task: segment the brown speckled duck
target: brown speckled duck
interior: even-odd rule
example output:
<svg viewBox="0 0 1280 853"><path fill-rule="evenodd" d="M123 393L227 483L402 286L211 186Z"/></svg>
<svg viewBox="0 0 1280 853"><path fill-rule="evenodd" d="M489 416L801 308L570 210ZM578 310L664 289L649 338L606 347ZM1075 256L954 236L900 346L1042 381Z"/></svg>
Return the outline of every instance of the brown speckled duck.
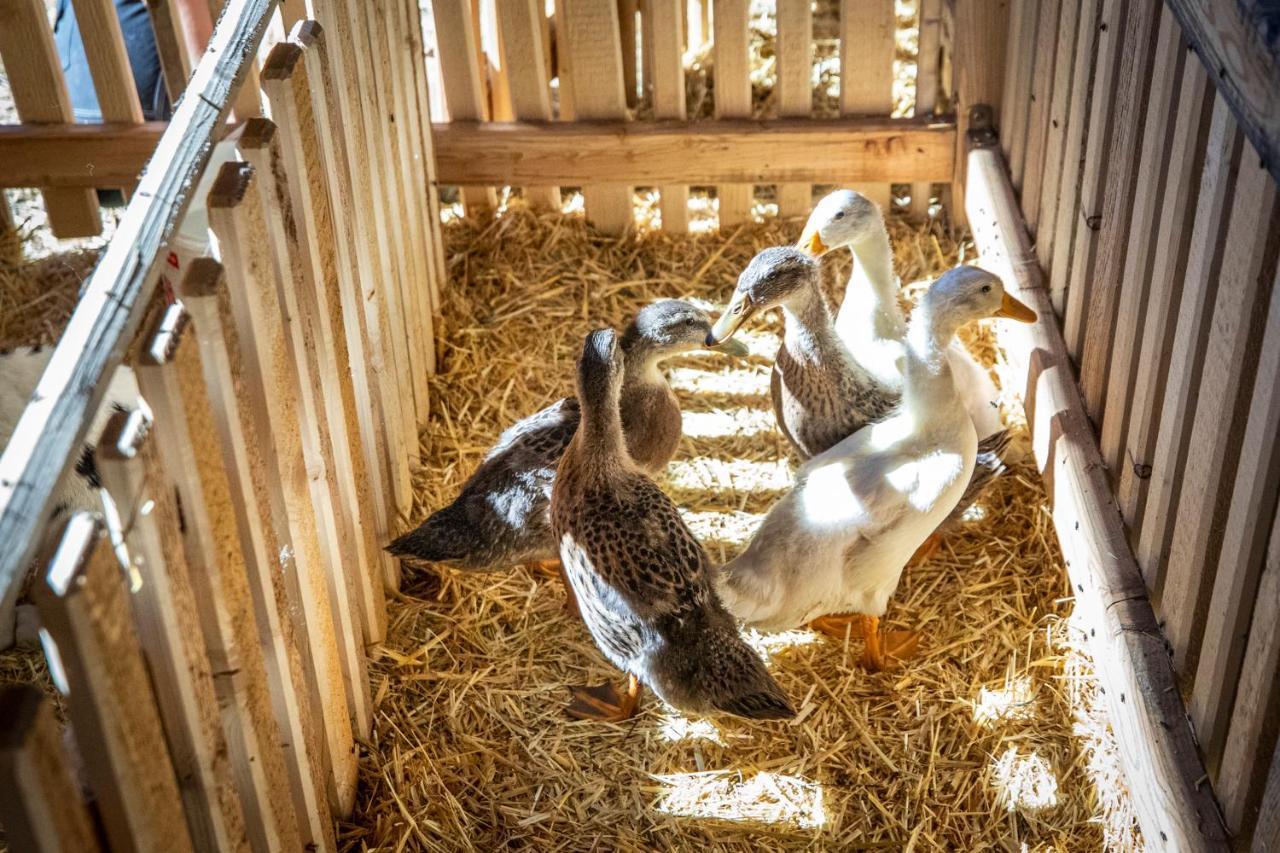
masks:
<svg viewBox="0 0 1280 853"><path fill-rule="evenodd" d="M459 569L482 571L505 569L520 563L554 561L557 550L547 514L556 467L579 422L579 402L568 396L507 428L453 501L387 547L391 554L405 558L443 563ZM659 366L664 358L704 347L711 325L705 312L680 300L663 300L642 308L623 334L621 346L629 359L618 406L629 453L639 467L651 473L660 473L675 454L682 432L681 409ZM747 349L738 341L718 348L729 354L744 355Z"/></svg>
<svg viewBox="0 0 1280 853"><path fill-rule="evenodd" d="M627 449L619 407L627 361L613 331L604 328L587 336L578 366L579 425L560 462L552 494L551 519L566 576L576 596L583 620L605 657L629 675L628 689L622 694L611 684L576 689L568 712L577 718L619 721L635 713L642 682L678 710L696 713L726 713L753 719L792 718L795 711L758 656L745 642L713 590L714 566L669 499L634 461Z"/></svg>

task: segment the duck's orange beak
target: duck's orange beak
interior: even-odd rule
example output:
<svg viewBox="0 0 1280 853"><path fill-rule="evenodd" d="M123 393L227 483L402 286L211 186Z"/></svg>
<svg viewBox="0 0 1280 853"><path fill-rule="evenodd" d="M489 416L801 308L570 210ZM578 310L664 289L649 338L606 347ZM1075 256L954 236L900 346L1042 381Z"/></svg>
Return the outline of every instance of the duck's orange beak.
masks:
<svg viewBox="0 0 1280 853"><path fill-rule="evenodd" d="M1037 320L1036 312L1020 301L1015 298L1006 291L1003 295L1001 307L995 312L994 316L1031 324Z"/></svg>
<svg viewBox="0 0 1280 853"><path fill-rule="evenodd" d="M816 259L829 251L829 247L822 241L819 229L811 226L806 226L795 247Z"/></svg>

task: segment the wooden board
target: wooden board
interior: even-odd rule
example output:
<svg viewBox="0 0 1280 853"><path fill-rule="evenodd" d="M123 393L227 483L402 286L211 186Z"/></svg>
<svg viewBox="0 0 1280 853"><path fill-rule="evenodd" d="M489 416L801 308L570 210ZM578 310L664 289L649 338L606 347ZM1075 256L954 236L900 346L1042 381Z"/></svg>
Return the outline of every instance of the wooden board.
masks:
<svg viewBox="0 0 1280 853"><path fill-rule="evenodd" d="M73 121L73 113L43 0L5 0L0 6L0 58L4 63L10 88L19 119L28 124L64 123ZM49 220L55 236L66 238L95 236L102 230L95 193L86 189L49 188L42 191Z"/></svg>
<svg viewBox="0 0 1280 853"><path fill-rule="evenodd" d="M433 128L439 179L446 184L462 179L502 180L517 183L569 184L596 181L630 181L655 184L733 181L759 183L792 182L855 183L890 179L939 182L949 180L954 166L955 125L923 119L783 119L767 121L727 120L641 122L440 124ZM824 158L814 158L811 152L824 149Z"/></svg>
<svg viewBox="0 0 1280 853"><path fill-rule="evenodd" d="M686 118L686 93L682 48L685 15L682 0L647 0L643 9L644 24L650 36L646 42L646 67L651 69L650 89L655 119L682 120ZM688 186L680 184L664 184L659 187L662 228L673 233L685 233L688 228ZM779 46L784 37L780 28Z"/></svg>
<svg viewBox="0 0 1280 853"><path fill-rule="evenodd" d="M113 0L73 0L73 6L102 119L106 122L138 123L144 119L134 82L133 75Z"/></svg>
<svg viewBox="0 0 1280 853"><path fill-rule="evenodd" d="M1048 112L1048 126L1045 138L1043 172L1035 233L1035 250L1042 269L1051 269L1064 152L1076 58L1076 47L1082 3L1066 2L1061 5Z"/></svg>
<svg viewBox="0 0 1280 853"><path fill-rule="evenodd" d="M1101 425L1100 444L1103 459L1116 479L1123 461L1123 430L1133 393L1134 375L1140 353L1147 299L1155 259L1160 220L1167 203L1166 194L1171 154L1177 129L1177 110L1186 57L1185 44L1168 10L1162 11L1141 145L1139 165L1131 203L1130 224L1119 282L1120 292L1109 346L1101 340L1093 323L1086 335L1083 374L1099 370L1097 347L1108 346L1110 356L1105 378L1106 396L1103 405L1095 404L1095 421ZM1103 244L1100 276L1115 268L1120 245L1108 239ZM1093 382L1101 385L1103 379L1095 375ZM1090 382L1083 382L1087 394Z"/></svg>
<svg viewBox="0 0 1280 853"><path fill-rule="evenodd" d="M1031 78L1029 112L1026 133L1024 163L1022 171L1022 193L1020 202L1033 238L1037 235L1040 206L1044 175L1051 100L1051 89L1056 69L1055 64L1062 4L1057 0L1044 0L1040 4L1039 16L1034 45L1036 60Z"/></svg>
<svg viewBox="0 0 1280 853"><path fill-rule="evenodd" d="M1124 452L1119 471L1118 497L1124 518L1132 531L1140 529L1155 447L1170 355L1199 195L1213 109L1214 87L1199 64L1187 61L1184 66L1154 252L1154 258L1144 313L1142 340L1147 344L1141 348L1133 379L1133 395L1124 425L1115 420L1121 416L1119 407L1106 410L1102 430L1104 446L1114 439L1107 437L1122 432ZM1212 160L1218 173L1214 180L1222 179L1230 157L1219 156Z"/></svg>
<svg viewBox="0 0 1280 853"><path fill-rule="evenodd" d="M484 89L478 62L479 50L479 37L472 17L470 0L433 0L432 8L437 37L437 48L444 85L445 106L452 121L482 121L488 118ZM463 186L462 191L464 209L468 211L481 211L495 208L497 204L496 195L491 187L477 187ZM323 17L319 17L322 26L331 24Z"/></svg>
<svg viewBox="0 0 1280 853"><path fill-rule="evenodd" d="M576 121L626 120L627 114L624 92L619 28L616 4L609 2L591 2L587 0L573 0L558 11L557 36L562 63L567 54L572 56L572 66L562 71L571 81L573 113ZM606 183L585 183L583 190L587 218L600 230L609 234L618 234L633 226L632 187L627 183L613 181ZM437 163L441 155L442 141L437 137ZM441 181L445 179L441 168Z"/></svg>
<svg viewBox="0 0 1280 853"><path fill-rule="evenodd" d="M542 21L544 17L542 3L537 0L498 0L498 18L502 31L503 63L510 71L510 94L514 119L548 121L553 118L550 95L550 82L548 74L547 46L543 41ZM527 187L524 192L529 203L536 207L558 210L562 207L559 187Z"/></svg>
<svg viewBox="0 0 1280 853"><path fill-rule="evenodd" d="M1227 221L1238 189L1237 173L1241 162L1242 138L1224 100L1215 101L1201 188L1166 375L1162 383L1164 391L1148 487L1148 495L1135 554L1151 589L1160 590L1188 448L1197 391L1204 364L1205 345L1223 257Z"/></svg>
<svg viewBox="0 0 1280 853"><path fill-rule="evenodd" d="M1015 190L1021 194L1031 108L1031 91L1038 58L1036 35L1044 5L1040 0L1024 0L1022 12L1017 21L1018 30L1010 29L1010 37L1015 40L1010 46L1008 55L1009 69L1009 88L1006 100L1007 109L1002 112L1001 133L1010 135L1006 156Z"/></svg>
<svg viewBox="0 0 1280 853"><path fill-rule="evenodd" d="M310 472L304 455L296 362L290 355L274 279L276 274L260 240L266 228L252 168L246 164L227 163L222 168L209 197L209 223L223 245L231 316L223 318L224 329L235 327L238 360L244 367L237 380L247 385L247 395L240 403L253 420L267 469L269 510L279 538L293 546L292 563L281 568L296 581L298 632L309 644L313 678L320 690L320 721L328 738L333 777L332 796L343 813L353 804L356 767L351 708L363 698L365 686L349 676L359 670L352 666L354 635L338 636L327 565L324 561L310 486Z"/></svg>
<svg viewBox="0 0 1280 853"><path fill-rule="evenodd" d="M1083 245L1077 240L1077 252L1093 251L1094 261L1086 289L1087 304L1067 309L1068 327L1072 318L1082 317L1083 329L1077 331L1081 383L1088 413L1095 426L1102 422L1110 355L1115 344L1116 313L1123 287L1135 193L1147 187L1138 183L1145 119L1148 107L1162 0L1131 0L1117 79L1118 89L1111 104L1114 115L1111 125L1106 167L1102 172L1100 222ZM1073 271L1073 286L1077 285L1076 272L1083 274L1087 264L1078 264ZM1166 42L1176 42L1171 26L1165 30ZM1085 181L1093 177L1086 168Z"/></svg>
<svg viewBox="0 0 1280 853"><path fill-rule="evenodd" d="M208 258L195 258L178 287L178 294L193 317L194 330L199 343L201 368L218 442L218 457L227 477L239 537L239 558L243 561L276 720L280 731L298 827L304 844L315 845L317 850L334 850L333 823L329 816L330 790L336 791L326 737L321 731L321 684L314 678L297 572L280 570L293 567L288 555L295 553L286 528L280 532L271 522L271 492L279 486L267 479L275 468L269 465L269 436L259 436L257 421L251 414L248 379L231 318L230 297L221 265Z"/></svg>
<svg viewBox="0 0 1280 853"><path fill-rule="evenodd" d="M941 42L942 18L942 0L920 0L918 12L918 33L916 68L916 92L914 112L915 116L930 116L934 114L941 84L942 57ZM928 216L933 186L928 182L917 182L912 184L910 193L911 203L910 209L913 216L922 219Z"/></svg>
<svg viewBox="0 0 1280 853"><path fill-rule="evenodd" d="M715 0L712 17L715 78L714 105L716 119L751 118L752 112L749 46L749 0ZM751 221L755 187L750 184L717 184L718 225L723 229Z"/></svg>
<svg viewBox="0 0 1280 853"><path fill-rule="evenodd" d="M1238 175L1226 245L1219 269L1215 301L1212 305L1199 388L1194 397L1194 412L1177 503L1167 544L1168 561L1159 605L1178 668L1193 672L1196 663L1237 465L1253 470L1257 460L1240 456L1263 334L1280 245L1280 211L1275 184L1247 145ZM1280 379L1280 374L1260 375L1261 384L1271 389Z"/></svg>
<svg viewBox="0 0 1280 853"><path fill-rule="evenodd" d="M129 572L137 584L129 601L154 691L194 844L201 850L249 850L250 840L232 768L190 569L186 560L178 508L172 486L163 469L149 419L141 408L130 413L116 412L106 424L95 454L103 485L115 501L128 550Z"/></svg>
<svg viewBox="0 0 1280 853"><path fill-rule="evenodd" d="M972 111L980 105L991 109L993 122L998 128L1002 120L999 110L1005 88L1005 60L1009 23L1009 3L981 0L956 0L943 8L952 12L953 30L952 67L955 77L954 92L957 129L954 142L953 169L948 214L954 227L964 227L967 218L965 196L968 136Z"/></svg>
<svg viewBox="0 0 1280 853"><path fill-rule="evenodd" d="M1019 87L1019 77L1025 67L1025 32L1024 19L1033 12L1031 0L1009 0L1008 24L1004 54L1005 66L1001 69L1003 81L1002 95L997 124L999 130L1000 146L1006 161L1010 161L1012 144L1015 134L1014 127L1018 119L1025 121L1026 113L1015 107L1015 93ZM958 22L958 27L963 30L963 24Z"/></svg>
<svg viewBox="0 0 1280 853"><path fill-rule="evenodd" d="M82 512L71 519L48 573L35 590L42 622L56 644L57 654L71 689L67 702L73 733L111 850L124 851L164 850L185 853L193 849L175 774L140 643L132 621L127 587L115 554L99 519Z"/></svg>
<svg viewBox="0 0 1280 853"><path fill-rule="evenodd" d="M894 35L896 24L893 0L840 0L840 65L841 69L840 110L842 116L889 116L893 110L893 63L895 51ZM887 182L857 183L854 188L878 204L886 216L890 210L890 187ZM895 176L896 181L905 179Z"/></svg>
<svg viewBox="0 0 1280 853"><path fill-rule="evenodd" d="M1256 853L1269 853L1280 848L1280 740L1274 750L1259 812L1258 821L1254 829L1252 849Z"/></svg>
<svg viewBox="0 0 1280 853"><path fill-rule="evenodd" d="M102 849L63 748L61 727L49 702L38 687L29 684L0 687L0 789L5 793L0 799L0 816L7 845L12 849L37 853L94 853Z"/></svg>
<svg viewBox="0 0 1280 853"><path fill-rule="evenodd" d="M107 124L47 124L0 125L0 187L22 187L41 186L71 188L85 188L99 185L132 188L167 126L166 122L148 122L137 125Z"/></svg>
<svg viewBox="0 0 1280 853"><path fill-rule="evenodd" d="M181 29L182 25L172 0L147 0L148 11L156 44L156 49L170 103L174 105L183 91L191 74L191 61Z"/></svg>

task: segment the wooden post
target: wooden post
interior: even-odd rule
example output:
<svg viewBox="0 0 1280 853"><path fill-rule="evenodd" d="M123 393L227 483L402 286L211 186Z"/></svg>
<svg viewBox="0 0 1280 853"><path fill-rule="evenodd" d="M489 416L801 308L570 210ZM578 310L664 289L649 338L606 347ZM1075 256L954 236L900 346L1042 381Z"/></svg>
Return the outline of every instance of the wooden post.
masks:
<svg viewBox="0 0 1280 853"><path fill-rule="evenodd" d="M1045 169L1045 157L1051 100L1051 87L1055 77L1055 64L1061 8L1060 0L1045 0L1040 5L1039 18L1033 47L1036 57L1034 72L1031 77L1029 115L1026 132L1025 159L1020 202L1033 237L1037 234L1037 230Z"/></svg>
<svg viewBox="0 0 1280 853"><path fill-rule="evenodd" d="M553 118L550 96L550 82L548 78L546 52L542 30L543 7L539 0L499 0L499 23L502 29L503 62L511 71L511 95L514 117L518 119L549 121ZM561 206L559 187L531 188L524 189L524 196L531 206L559 210Z"/></svg>
<svg viewBox="0 0 1280 853"><path fill-rule="evenodd" d="M634 108L638 102L637 43L635 21L638 4L637 0L615 0L618 13L621 54L625 103L628 108Z"/></svg>
<svg viewBox="0 0 1280 853"><path fill-rule="evenodd" d="M966 221L965 191L967 168L967 137L975 106L986 105L992 109L994 121L998 128L1003 120L997 109L1001 103L1005 79L1006 34L1009 28L1009 8L1007 0L954 0L954 30L955 108L957 120L955 145L954 170L951 186L952 203L948 212L954 226L963 226Z"/></svg>
<svg viewBox="0 0 1280 853"><path fill-rule="evenodd" d="M49 25L43 0L6 0L0 7L0 56L3 60L19 118L24 123L66 123L74 120L69 97ZM95 236L102 231L96 196L91 189L62 189L44 188L42 192L50 223L55 235L62 238Z"/></svg>
<svg viewBox="0 0 1280 853"><path fill-rule="evenodd" d="M777 0L777 93L780 117L808 118L812 109L812 88L813 40L811 3L807 0ZM783 218L807 217L812 207L812 185L801 183L785 183L777 185L778 203L778 215ZM917 114L923 114L924 108L920 108Z"/></svg>
<svg viewBox="0 0 1280 853"><path fill-rule="evenodd" d="M745 0L715 0L713 12L715 87L714 95L715 117L720 118L750 118L752 109L749 60L749 3ZM754 196L754 184L721 184L716 187L719 212L719 224L721 229L751 221Z"/></svg>
<svg viewBox="0 0 1280 853"><path fill-rule="evenodd" d="M170 104L175 103L182 93L190 76L191 64L184 38L180 30L181 25L171 0L146 0L158 55Z"/></svg>
<svg viewBox="0 0 1280 853"><path fill-rule="evenodd" d="M343 756L352 749L349 731L321 730L324 697L335 688L317 679L305 617L305 598L292 556L295 552L286 527L271 524L272 496L280 487L279 481L269 479L276 471L270 435L260 434L247 372L231 317L230 297L221 265L209 258L196 258L179 286L179 295L192 315L199 345L202 376L214 419L221 462L227 477L240 538L239 557L244 561L276 719L280 729L302 842L322 850L335 850L329 806L331 799L337 809L342 798L328 750L331 741ZM346 772L346 762L338 761L338 772Z"/></svg>
<svg viewBox="0 0 1280 853"><path fill-rule="evenodd" d="M650 89L655 118L684 120L687 116L686 91L682 49L685 18L682 0L646 0L643 11L643 20L646 34L645 51L647 75L646 86ZM688 186L681 184L664 184L659 187L662 229L674 233L685 233L688 229Z"/></svg>
<svg viewBox="0 0 1280 853"><path fill-rule="evenodd" d="M39 853L93 853L102 849L64 753L60 727L48 702L39 688L32 685L13 685L0 689L0 799L0 817L9 849Z"/></svg>
<svg viewBox="0 0 1280 853"><path fill-rule="evenodd" d="M941 85L942 56L941 52L942 0L920 0L918 7L918 35L916 65L916 97L914 114L920 117L934 114ZM927 182L916 182L911 185L911 214L922 220L928 217L932 185ZM779 39L781 39L781 21L779 21Z"/></svg>
<svg viewBox="0 0 1280 853"><path fill-rule="evenodd" d="M1032 111L1031 92L1038 59L1036 35L1041 14L1049 12L1040 0L1023 0L1021 12L1017 17L1016 27L1010 26L1010 42L1006 56L1009 70L1004 93L1005 99L1001 114L1001 137L1008 136L1006 156L1015 192L1021 193L1029 126Z"/></svg>
<svg viewBox="0 0 1280 853"><path fill-rule="evenodd" d="M895 48L894 33L896 25L893 1L889 0L840 0L840 60L841 64L840 111L843 116L868 115L889 115L893 109L892 85ZM891 211L890 184L880 183L855 186L859 191L878 204L886 217Z"/></svg>
<svg viewBox="0 0 1280 853"><path fill-rule="evenodd" d="M478 62L478 38L472 17L470 0L433 0L432 7L437 35L437 47L444 83L445 105L451 120L470 121L482 121L488 118ZM497 206L496 194L492 188L460 187L463 205L466 212L491 210ZM321 17L322 26L327 22Z"/></svg>
<svg viewBox="0 0 1280 853"><path fill-rule="evenodd" d="M182 802L148 672L131 616L127 592L119 564L100 520L83 512L71 519L45 579L38 587L37 597L43 622L52 637L71 688L68 702L73 731L112 851L172 851L186 853L193 850Z"/></svg>
<svg viewBox="0 0 1280 853"><path fill-rule="evenodd" d="M164 472L176 488L181 508L180 534L195 606L202 629L227 742L251 844L256 849L298 849L302 847L281 746L284 739L275 719L249 588L232 494L214 433L213 415L205 389L200 356L184 310L176 303L158 316L135 361L139 390L153 409L158 427L155 438Z"/></svg>
<svg viewBox="0 0 1280 853"><path fill-rule="evenodd" d="M272 264L261 238L267 229L252 167L247 164L225 163L209 195L209 218L223 253L240 362L244 367L237 380L248 386L248 395L242 403L254 420L256 434L269 445L263 450L268 470L270 512L280 539L293 545L292 564L281 569L297 577L300 606L297 613L310 646L313 678L321 690L320 718L329 743L338 811L346 813L353 803L356 768L352 721L356 708L367 705L367 684L362 681L363 657L354 633L339 634L334 593L340 584L325 558L310 486L311 471L304 456L303 430L314 447L314 421L309 428L300 409L300 384L284 328Z"/></svg>
<svg viewBox="0 0 1280 853"><path fill-rule="evenodd" d="M1061 5L1048 111L1048 128L1046 134L1044 162L1037 219L1035 249L1042 268L1048 270L1051 266L1056 228L1056 217L1071 96L1079 21L1082 3L1066 2Z"/></svg>
<svg viewBox="0 0 1280 853"><path fill-rule="evenodd" d="M114 3L110 0L73 0L74 12L81 35L103 122L139 123L144 120Z"/></svg>

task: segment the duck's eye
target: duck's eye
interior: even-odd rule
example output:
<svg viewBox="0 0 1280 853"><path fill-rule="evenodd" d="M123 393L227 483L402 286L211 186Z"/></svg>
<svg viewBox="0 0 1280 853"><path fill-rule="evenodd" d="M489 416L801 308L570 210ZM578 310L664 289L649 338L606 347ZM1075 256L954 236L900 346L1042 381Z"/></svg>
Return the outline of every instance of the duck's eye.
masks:
<svg viewBox="0 0 1280 853"><path fill-rule="evenodd" d="M982 286L982 291L983 293L987 293L991 292L991 285L987 284Z"/></svg>
<svg viewBox="0 0 1280 853"><path fill-rule="evenodd" d="M839 211L835 214L834 218L837 219L841 219L844 217L845 213L844 211Z"/></svg>

